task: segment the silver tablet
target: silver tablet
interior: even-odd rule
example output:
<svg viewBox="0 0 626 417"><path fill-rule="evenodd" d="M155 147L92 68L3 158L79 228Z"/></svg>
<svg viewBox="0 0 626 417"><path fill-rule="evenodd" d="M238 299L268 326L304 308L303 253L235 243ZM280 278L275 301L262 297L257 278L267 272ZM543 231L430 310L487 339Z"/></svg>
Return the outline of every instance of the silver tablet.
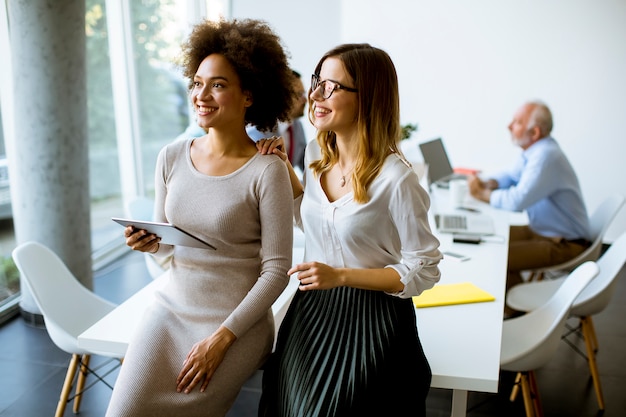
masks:
<svg viewBox="0 0 626 417"><path fill-rule="evenodd" d="M217 250L214 246L194 236L172 224L147 221L143 220L137 220L112 217L112 220L123 226L132 226L138 229L143 229L161 238L161 242L165 244L186 246L205 249L210 249Z"/></svg>

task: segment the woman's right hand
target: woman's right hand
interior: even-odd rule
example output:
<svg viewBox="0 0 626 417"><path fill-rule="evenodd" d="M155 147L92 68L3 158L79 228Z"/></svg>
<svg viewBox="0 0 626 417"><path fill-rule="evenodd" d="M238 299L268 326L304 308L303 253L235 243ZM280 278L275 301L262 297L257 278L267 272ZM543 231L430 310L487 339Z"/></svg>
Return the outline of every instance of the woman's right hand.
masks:
<svg viewBox="0 0 626 417"><path fill-rule="evenodd" d="M283 161L287 161L287 154L285 151L284 139L280 136L273 136L273 137L261 139L256 142L256 146L260 153L264 155L269 154L275 154L279 156Z"/></svg>
<svg viewBox="0 0 626 417"><path fill-rule="evenodd" d="M126 244L134 250L144 252L155 253L159 247L160 237L154 234L150 233L143 229L138 229L131 226L127 226L124 231L124 235L126 239Z"/></svg>
<svg viewBox="0 0 626 417"><path fill-rule="evenodd" d="M288 275L297 274L297 278L300 282L299 288L301 291L314 290L330 289L345 285L345 281L343 278L341 269L335 268L323 263L313 261L315 262L307 262L294 265L287 273Z"/></svg>
<svg viewBox="0 0 626 417"><path fill-rule="evenodd" d="M262 155L273 154L278 155L286 165L288 169L294 199L303 194L303 186L298 176L295 172L286 152L285 153L284 139L279 136L273 136L273 137L261 139L256 142L257 148Z"/></svg>

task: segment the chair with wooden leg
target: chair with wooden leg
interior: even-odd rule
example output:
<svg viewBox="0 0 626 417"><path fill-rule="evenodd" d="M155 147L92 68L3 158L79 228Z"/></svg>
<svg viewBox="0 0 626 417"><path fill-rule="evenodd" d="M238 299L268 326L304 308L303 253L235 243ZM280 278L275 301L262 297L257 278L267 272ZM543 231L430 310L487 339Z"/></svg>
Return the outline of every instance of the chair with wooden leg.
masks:
<svg viewBox="0 0 626 417"><path fill-rule="evenodd" d="M105 300L83 286L75 277L60 258L49 248L37 242L22 243L12 251L12 256L22 278L30 289L34 300L43 316L47 332L56 346L71 355L71 357L57 407L55 417L63 417L67 402L74 400L73 412L78 414L83 393L95 383L100 381L112 388L103 378L117 368L121 363L121 358L108 352L88 351L78 346L78 336L89 327L115 308L115 305ZM89 362L92 355L100 355L110 358L95 369L90 368ZM87 375L93 375L98 379L91 384L85 386ZM76 385L74 397L70 397L75 379Z"/></svg>
<svg viewBox="0 0 626 417"><path fill-rule="evenodd" d="M626 232L624 232L610 246L597 262L600 269L598 276L581 292L572 305L570 316L580 319L577 327L571 328L563 335L563 339L579 353L587 359L595 390L599 408L603 411L605 407L596 360L596 355L599 347L593 324L592 316L602 312L609 304L613 296L617 280L626 262ZM538 281L519 284L511 288L507 294L506 302L508 306L516 310L526 312L533 311L545 303L569 278L558 278L560 279ZM581 352L567 337L572 334L582 335L585 343L586 354Z"/></svg>
<svg viewBox="0 0 626 417"><path fill-rule="evenodd" d="M517 372L517 381L522 390L527 417L542 416L543 414L534 371L549 362L556 352L572 304L580 293L598 273L599 269L596 263L592 261L588 261L576 268L552 296L540 307L524 315L504 321L502 332L502 340L500 364L502 370Z"/></svg>

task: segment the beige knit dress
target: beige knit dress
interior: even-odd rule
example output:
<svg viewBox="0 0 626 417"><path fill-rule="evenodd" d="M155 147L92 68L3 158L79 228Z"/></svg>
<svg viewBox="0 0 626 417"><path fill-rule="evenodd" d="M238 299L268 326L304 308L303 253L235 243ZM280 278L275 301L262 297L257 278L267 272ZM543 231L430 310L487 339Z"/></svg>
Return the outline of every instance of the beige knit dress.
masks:
<svg viewBox="0 0 626 417"><path fill-rule="evenodd" d="M255 155L243 167L226 176L213 177L202 174L193 167L190 157L191 139L172 143L163 149L158 158L155 179L155 220L170 222L212 244L217 250L161 245L157 255L164 256L174 251L169 284L157 294L155 303L148 309L130 345L115 386L106 417L135 416L157 417L161 416L210 417L223 416L235 400L241 387L266 359L273 345L274 327L271 306L288 283L287 269L291 266L293 199L285 164L275 155ZM238 337L211 380L206 391L201 393L198 385L190 394L176 393L176 380L186 356L194 344L213 333L221 325L225 325Z"/></svg>

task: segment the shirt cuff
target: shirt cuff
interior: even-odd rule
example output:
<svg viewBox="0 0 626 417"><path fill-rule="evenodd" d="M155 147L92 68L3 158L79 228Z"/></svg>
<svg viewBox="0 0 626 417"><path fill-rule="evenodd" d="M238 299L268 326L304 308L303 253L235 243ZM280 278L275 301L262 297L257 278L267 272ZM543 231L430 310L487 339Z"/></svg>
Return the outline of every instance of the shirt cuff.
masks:
<svg viewBox="0 0 626 417"><path fill-rule="evenodd" d="M399 292L385 292L389 295L401 298L408 298L419 295L425 288L420 290L417 285L417 281L420 279L418 275L423 268L424 263L421 259L413 268L409 268L407 265L403 264L387 265L386 268L393 268L400 276L400 280L404 285L404 290Z"/></svg>

